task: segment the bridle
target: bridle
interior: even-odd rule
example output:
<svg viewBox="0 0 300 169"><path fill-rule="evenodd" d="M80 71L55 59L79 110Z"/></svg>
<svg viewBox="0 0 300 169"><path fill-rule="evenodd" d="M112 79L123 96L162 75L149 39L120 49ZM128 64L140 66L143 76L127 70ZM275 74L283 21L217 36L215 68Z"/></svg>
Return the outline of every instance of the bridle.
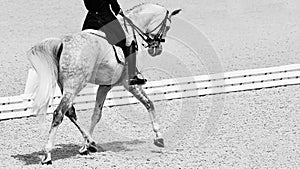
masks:
<svg viewBox="0 0 300 169"><path fill-rule="evenodd" d="M126 21L130 24L133 29L133 33L135 41L136 41L136 37L135 33L136 31L139 35L147 44L143 44L144 47L147 48L154 48L159 46L160 44L165 42L165 40L163 36L167 30L167 21L170 21L171 23L171 19L169 17L169 11L167 11L166 14L165 18L163 20L157 27L150 31L145 33L137 26L132 22L130 18L129 18L124 15L122 15L124 19L124 22ZM155 34L152 33L157 30L159 31ZM128 30L126 24L127 23L124 23L126 29Z"/></svg>

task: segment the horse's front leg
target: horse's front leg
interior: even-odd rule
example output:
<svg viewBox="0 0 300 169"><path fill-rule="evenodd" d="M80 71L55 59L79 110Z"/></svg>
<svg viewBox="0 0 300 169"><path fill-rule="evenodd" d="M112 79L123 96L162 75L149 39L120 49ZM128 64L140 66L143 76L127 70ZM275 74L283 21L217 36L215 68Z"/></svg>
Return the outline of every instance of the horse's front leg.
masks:
<svg viewBox="0 0 300 169"><path fill-rule="evenodd" d="M82 155L86 155L90 152L95 152L97 151L95 142L91 136L84 129L77 121L77 119L75 109L73 105L70 110L69 108L69 111L67 111L66 115L71 121L78 129L82 135L84 140L84 145L79 151L80 154ZM88 148L89 150L89 151L87 150Z"/></svg>
<svg viewBox="0 0 300 169"><path fill-rule="evenodd" d="M92 137L93 132L95 128L95 127L100 120L102 116L102 110L107 94L112 87L113 86L99 86L97 93L96 100L96 102L93 115L92 115L90 128L89 131L89 136ZM90 152L96 152L98 151L96 145L94 141L89 141L87 138L83 146L80 151L82 155L83 154Z"/></svg>
<svg viewBox="0 0 300 169"><path fill-rule="evenodd" d="M154 140L154 144L159 147L164 147L164 141L162 137L162 135L160 131L160 127L158 123L158 119L156 117L156 113L155 108L153 103L148 97L142 87L137 85L132 86L128 86L126 82L122 84L124 85L123 86L131 93L145 106L149 113L150 118L152 125L154 133L155 131L156 137Z"/></svg>

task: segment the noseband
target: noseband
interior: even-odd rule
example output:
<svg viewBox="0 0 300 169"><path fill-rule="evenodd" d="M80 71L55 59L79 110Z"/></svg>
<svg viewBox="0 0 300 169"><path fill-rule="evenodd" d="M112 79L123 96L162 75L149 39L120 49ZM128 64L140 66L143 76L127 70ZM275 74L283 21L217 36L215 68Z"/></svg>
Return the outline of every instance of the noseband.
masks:
<svg viewBox="0 0 300 169"><path fill-rule="evenodd" d="M142 45L146 48L151 48L158 47L160 44L165 42L165 40L163 37L163 36L167 29L167 23L168 19L171 23L171 21L169 17L169 12L168 10L165 17L163 20L156 28L149 32L144 32L131 21L130 18L129 18L124 15L123 14L124 22L126 21L131 25L133 29L133 34L136 41L135 30L143 40L147 43L146 45L144 44ZM157 29L159 33L155 34L151 34L156 31ZM125 25L126 28L126 22L124 25Z"/></svg>

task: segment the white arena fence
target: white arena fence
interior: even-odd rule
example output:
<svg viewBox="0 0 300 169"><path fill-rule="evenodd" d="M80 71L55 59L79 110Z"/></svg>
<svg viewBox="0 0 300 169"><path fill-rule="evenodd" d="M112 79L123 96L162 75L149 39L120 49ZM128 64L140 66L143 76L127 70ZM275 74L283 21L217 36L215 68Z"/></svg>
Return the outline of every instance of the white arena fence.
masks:
<svg viewBox="0 0 300 169"><path fill-rule="evenodd" d="M284 66L256 69L237 71L216 74L170 79L149 82L143 87L152 101L156 101L169 100L209 95L226 93L259 89L277 87L300 84L300 64L293 64ZM36 78L36 74L33 70L29 70L25 91L23 95L8 97L4 97L0 98L0 121L4 120L27 117L34 116L32 109L33 100L32 99L32 88ZM139 101L122 87L114 87L109 93L104 106L109 107L134 104L139 103ZM74 101L75 110L84 110L94 108L96 95L98 86L94 85L89 85L83 89ZM47 113L51 114L59 103L61 98L61 94L57 86L56 91L51 101Z"/></svg>

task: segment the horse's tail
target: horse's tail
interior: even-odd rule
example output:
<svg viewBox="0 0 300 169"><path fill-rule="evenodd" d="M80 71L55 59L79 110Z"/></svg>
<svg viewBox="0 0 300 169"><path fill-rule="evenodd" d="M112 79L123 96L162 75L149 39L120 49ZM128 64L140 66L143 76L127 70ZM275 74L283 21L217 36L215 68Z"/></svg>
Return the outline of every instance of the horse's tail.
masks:
<svg viewBox="0 0 300 169"><path fill-rule="evenodd" d="M27 56L32 66L35 70L38 76L37 82L34 88L34 96L33 111L38 115L45 115L47 108L49 104L50 98L54 93L58 76L58 68L60 55L63 48L63 44L61 40L52 38L50 39L46 39L32 47L27 53Z"/></svg>

